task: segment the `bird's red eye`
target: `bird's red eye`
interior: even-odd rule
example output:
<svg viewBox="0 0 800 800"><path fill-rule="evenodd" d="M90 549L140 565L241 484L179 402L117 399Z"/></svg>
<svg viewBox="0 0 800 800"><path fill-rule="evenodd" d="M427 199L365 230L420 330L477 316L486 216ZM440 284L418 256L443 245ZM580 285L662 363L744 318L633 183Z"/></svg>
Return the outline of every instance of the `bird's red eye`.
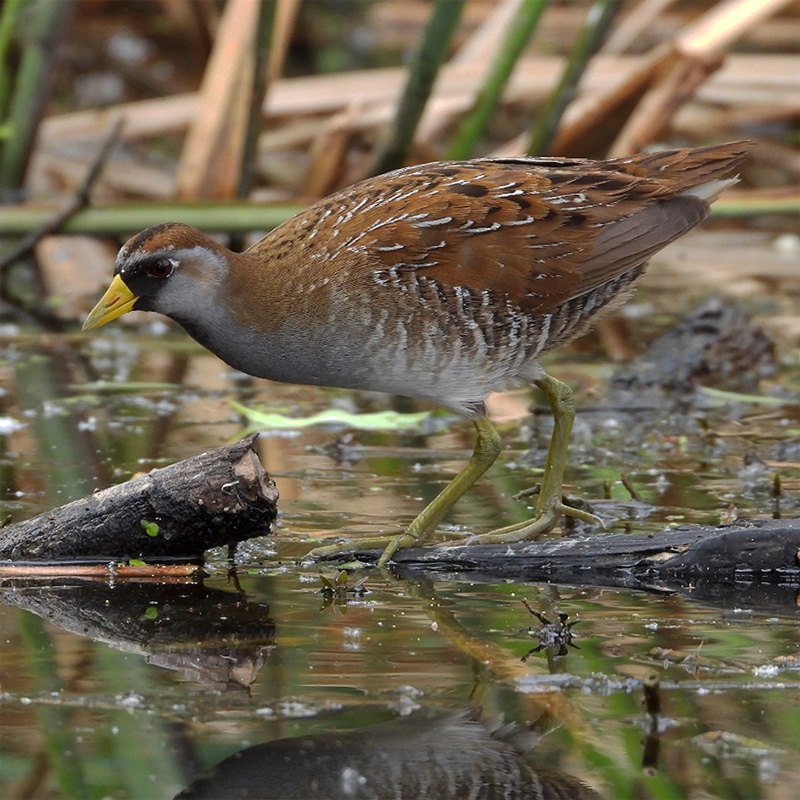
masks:
<svg viewBox="0 0 800 800"><path fill-rule="evenodd" d="M174 268L172 261L168 259L159 259L152 262L148 267L148 274L153 277L162 278L168 277L172 272Z"/></svg>

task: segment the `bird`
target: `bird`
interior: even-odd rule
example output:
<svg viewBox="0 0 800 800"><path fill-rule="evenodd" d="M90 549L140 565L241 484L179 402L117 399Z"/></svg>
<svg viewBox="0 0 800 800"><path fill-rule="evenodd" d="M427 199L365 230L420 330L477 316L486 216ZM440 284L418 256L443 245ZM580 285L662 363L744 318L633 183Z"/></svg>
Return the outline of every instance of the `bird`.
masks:
<svg viewBox="0 0 800 800"><path fill-rule="evenodd" d="M747 142L663 150L604 160L551 157L502 157L411 165L358 182L312 204L241 253L231 251L197 229L178 222L159 223L130 238L119 251L110 287L84 321L83 330L96 328L134 309L167 315L231 367L257 377L284 382L385 392L429 401L473 421L477 440L469 462L400 534L318 547L311 554L319 557L383 547L379 565L385 567L400 548L424 544L459 499L493 464L503 448L500 436L488 417L485 402L490 393L529 383L542 389L555 420L533 518L472 537L471 542L488 544L524 541L554 529L564 515L603 525L597 517L562 501L562 484L575 408L572 389L543 370L539 356L581 335L602 315L628 299L652 255L700 223L720 193L739 179L731 174L747 155Z"/></svg>

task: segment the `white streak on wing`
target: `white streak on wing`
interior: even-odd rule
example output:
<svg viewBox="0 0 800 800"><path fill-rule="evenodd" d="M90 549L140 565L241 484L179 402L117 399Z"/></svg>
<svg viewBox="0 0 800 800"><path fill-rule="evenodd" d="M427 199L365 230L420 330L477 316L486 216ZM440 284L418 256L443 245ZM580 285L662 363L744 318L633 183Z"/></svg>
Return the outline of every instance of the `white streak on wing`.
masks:
<svg viewBox="0 0 800 800"><path fill-rule="evenodd" d="M357 243L365 234L364 231L360 232L343 243L342 247L351 247Z"/></svg>
<svg viewBox="0 0 800 800"><path fill-rule="evenodd" d="M453 221L453 218L450 216L446 216L437 219L421 221L414 224L413 227L418 228L427 228L447 224Z"/></svg>
<svg viewBox="0 0 800 800"><path fill-rule="evenodd" d="M497 230L502 227L501 223L497 222L490 224L492 225L476 228L469 227L468 234L477 234L489 232Z"/></svg>
<svg viewBox="0 0 800 800"><path fill-rule="evenodd" d="M402 262L395 265L393 269L402 268L413 270L422 268L431 267L438 265L439 261L420 261L418 262Z"/></svg>
<svg viewBox="0 0 800 800"><path fill-rule="evenodd" d="M361 201L354 206L352 207L351 211L354 213L358 211L360 209L367 203L368 199L369 198L365 196Z"/></svg>
<svg viewBox="0 0 800 800"><path fill-rule="evenodd" d="M387 201L392 202L396 202L404 200L418 193L419 191L419 187L415 187L410 190L403 192L399 191L392 194L387 197Z"/></svg>
<svg viewBox="0 0 800 800"><path fill-rule="evenodd" d="M485 173L478 173L467 178L454 181L450 182L450 186L454 186L471 185L474 181L479 181L485 178Z"/></svg>
<svg viewBox="0 0 800 800"><path fill-rule="evenodd" d="M384 226L392 224L406 219L409 216L406 212L405 214L401 214L394 217L390 217L383 219L377 221L367 229L367 232L371 232L380 228Z"/></svg>

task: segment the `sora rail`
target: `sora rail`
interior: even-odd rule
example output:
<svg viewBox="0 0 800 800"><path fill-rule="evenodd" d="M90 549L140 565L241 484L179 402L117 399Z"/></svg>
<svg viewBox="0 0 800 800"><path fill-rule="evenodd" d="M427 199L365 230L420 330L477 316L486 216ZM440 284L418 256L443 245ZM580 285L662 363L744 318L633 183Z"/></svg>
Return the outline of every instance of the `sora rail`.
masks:
<svg viewBox="0 0 800 800"><path fill-rule="evenodd" d="M719 193L736 180L729 175L745 157L745 143L732 143L700 148L663 151L604 161L552 158L501 158L413 166L365 180L310 206L241 254L232 252L192 227L177 223L159 224L133 237L120 249L111 286L83 324L86 331L136 308L170 316L198 341L237 370L272 380L387 392L431 401L473 420L478 438L470 462L399 536L320 548L317 555L386 545L380 563L384 565L399 548L425 541L454 504L494 462L501 449L500 437L487 418L484 401L491 392L533 382L547 395L556 422L533 520L474 537L480 544L533 538L555 526L562 514L600 521L562 503L562 480L575 408L569 387L546 374L537 361L539 355L578 336L602 313L623 302L653 254L701 222Z"/></svg>

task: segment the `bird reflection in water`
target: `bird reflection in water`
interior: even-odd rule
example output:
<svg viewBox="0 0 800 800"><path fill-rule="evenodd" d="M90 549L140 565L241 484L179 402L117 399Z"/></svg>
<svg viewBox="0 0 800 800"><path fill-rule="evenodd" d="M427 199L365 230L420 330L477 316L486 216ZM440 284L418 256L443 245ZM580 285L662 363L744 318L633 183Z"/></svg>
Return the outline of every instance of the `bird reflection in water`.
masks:
<svg viewBox="0 0 800 800"><path fill-rule="evenodd" d="M460 712L425 709L394 721L353 730L277 740L249 747L220 762L176 796L181 800L196 800L226 797L247 800L308 800L312 798L360 800L422 799L429 800L501 800L560 800L601 800L601 795L576 778L559 770L532 765L524 757L540 737L521 725L486 722L475 708Z"/></svg>

